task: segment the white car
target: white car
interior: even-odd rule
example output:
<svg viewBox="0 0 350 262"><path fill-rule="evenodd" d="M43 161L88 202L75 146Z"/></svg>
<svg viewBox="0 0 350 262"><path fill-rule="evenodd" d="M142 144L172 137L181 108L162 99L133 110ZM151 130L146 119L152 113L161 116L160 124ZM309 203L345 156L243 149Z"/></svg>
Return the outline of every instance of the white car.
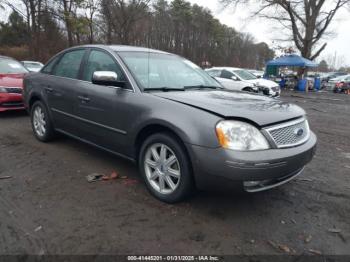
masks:
<svg viewBox="0 0 350 262"><path fill-rule="evenodd" d="M34 72L39 72L44 65L42 63L34 61L21 61L21 62L25 67L25 68L29 70L27 71Z"/></svg>
<svg viewBox="0 0 350 262"><path fill-rule="evenodd" d="M350 75L341 75L343 76L339 76L335 78L330 79L326 85L327 90L333 91L336 85L336 84L344 82L350 82Z"/></svg>
<svg viewBox="0 0 350 262"><path fill-rule="evenodd" d="M280 89L279 85L275 82L261 78L258 78L247 70L238 68L228 67L215 67L206 70L207 73L221 83L224 87L228 89L241 91L256 92L256 93L261 92L266 95L274 97L278 97L280 94Z"/></svg>

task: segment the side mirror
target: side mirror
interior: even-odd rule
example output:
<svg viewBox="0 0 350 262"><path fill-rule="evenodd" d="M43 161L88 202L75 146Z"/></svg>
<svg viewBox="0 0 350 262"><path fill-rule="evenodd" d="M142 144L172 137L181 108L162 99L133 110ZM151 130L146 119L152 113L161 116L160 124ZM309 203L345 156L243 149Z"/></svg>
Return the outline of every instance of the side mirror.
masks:
<svg viewBox="0 0 350 262"><path fill-rule="evenodd" d="M96 71L93 73L92 82L92 83L97 85L112 86L124 88L126 83L127 82L119 81L118 80L118 74L112 71Z"/></svg>
<svg viewBox="0 0 350 262"><path fill-rule="evenodd" d="M235 81L239 81L238 77L236 76L232 76L231 79Z"/></svg>

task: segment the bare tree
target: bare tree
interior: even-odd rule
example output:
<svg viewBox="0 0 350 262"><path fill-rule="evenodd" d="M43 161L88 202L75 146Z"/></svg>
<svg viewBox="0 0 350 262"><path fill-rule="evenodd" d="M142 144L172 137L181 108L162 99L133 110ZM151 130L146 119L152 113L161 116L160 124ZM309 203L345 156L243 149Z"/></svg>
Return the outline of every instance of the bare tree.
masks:
<svg viewBox="0 0 350 262"><path fill-rule="evenodd" d="M337 70L342 67L344 67L346 59L345 58L343 55L339 55L336 51L332 54L328 54L325 58L324 60L326 61L329 66L330 69L333 70Z"/></svg>
<svg viewBox="0 0 350 262"><path fill-rule="evenodd" d="M73 32L72 17L72 13L74 1L72 0L60 0L62 7L61 15L66 27L68 39L68 44L69 46L73 46Z"/></svg>
<svg viewBox="0 0 350 262"><path fill-rule="evenodd" d="M350 0L268 0L219 0L225 6L233 5L236 6L240 5L255 4L258 8L253 14L279 23L283 28L289 32L289 38L284 40L289 40L293 41L296 47L301 53L302 56L313 60L318 57L325 48L327 43L321 41L327 32L327 31L336 14L341 8L350 3Z"/></svg>
<svg viewBox="0 0 350 262"><path fill-rule="evenodd" d="M147 13L150 0L102 0L101 12L107 25L108 29L107 36L111 38L113 32L117 37L117 41L123 44L128 44L132 43L132 39L129 38L138 21L147 17L148 13ZM108 39L109 43L112 39Z"/></svg>
<svg viewBox="0 0 350 262"><path fill-rule="evenodd" d="M52 55L70 45L90 43L126 44L154 48L179 54L199 64L209 63L218 66L236 66L256 68L262 68L266 61L274 58L274 53L266 43L256 43L253 36L241 33L233 28L222 24L212 14L210 10L184 0L34 0L4 0L7 6L10 1L14 11L22 12L30 33L30 38L16 43L21 43L21 48L26 51L28 59L36 59L46 61ZM8 41L1 41L9 36L6 31L20 38L25 33L17 33L14 23L6 23L6 30L0 26L0 47L4 47ZM7 49L15 48L14 45Z"/></svg>
<svg viewBox="0 0 350 262"><path fill-rule="evenodd" d="M99 7L99 1L97 0L86 0L86 1L82 3L82 8L85 9L85 18L86 18L89 30L89 43L91 43L91 45L94 41L94 20L95 16L98 11Z"/></svg>
<svg viewBox="0 0 350 262"><path fill-rule="evenodd" d="M32 56L37 59L40 57L40 49L37 47L40 45L41 33L40 29L41 25L41 15L44 1L42 0L21 0L24 5L27 13L26 16L28 30L30 33L29 49Z"/></svg>
<svg viewBox="0 0 350 262"><path fill-rule="evenodd" d="M73 46L74 44L74 35L76 32L76 27L78 26L80 17L78 15L78 10L85 1L83 0L54 0L53 2L57 5L52 7L54 7L54 9L55 15L59 17L59 19L63 21L66 28L67 37L69 46ZM79 43L79 38L78 41Z"/></svg>

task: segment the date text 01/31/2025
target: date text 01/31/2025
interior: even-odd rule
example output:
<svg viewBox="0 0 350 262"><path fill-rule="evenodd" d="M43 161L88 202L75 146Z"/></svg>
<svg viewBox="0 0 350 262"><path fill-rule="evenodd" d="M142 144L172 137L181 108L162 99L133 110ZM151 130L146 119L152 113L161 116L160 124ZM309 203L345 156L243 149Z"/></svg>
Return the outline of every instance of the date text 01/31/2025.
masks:
<svg viewBox="0 0 350 262"><path fill-rule="evenodd" d="M205 255L201 256L128 256L127 259L129 261L219 261L219 257L215 256L208 256Z"/></svg>

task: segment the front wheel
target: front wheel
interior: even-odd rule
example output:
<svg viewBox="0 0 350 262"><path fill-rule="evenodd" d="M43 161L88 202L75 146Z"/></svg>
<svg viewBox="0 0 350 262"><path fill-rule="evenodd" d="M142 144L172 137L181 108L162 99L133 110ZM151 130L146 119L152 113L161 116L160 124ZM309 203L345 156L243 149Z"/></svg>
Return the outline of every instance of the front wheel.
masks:
<svg viewBox="0 0 350 262"><path fill-rule="evenodd" d="M179 202L188 196L193 190L193 182L190 162L184 148L172 135L160 133L152 135L146 140L141 148L139 158L139 168L148 189L150 193L158 199L164 202L171 203Z"/></svg>
<svg viewBox="0 0 350 262"><path fill-rule="evenodd" d="M31 109L31 121L32 127L35 137L39 140L43 142L47 142L53 139L55 134L46 106L40 101L36 101L33 105Z"/></svg>
<svg viewBox="0 0 350 262"><path fill-rule="evenodd" d="M254 89L250 87L246 87L242 89L244 90L242 91L249 92L254 92Z"/></svg>

